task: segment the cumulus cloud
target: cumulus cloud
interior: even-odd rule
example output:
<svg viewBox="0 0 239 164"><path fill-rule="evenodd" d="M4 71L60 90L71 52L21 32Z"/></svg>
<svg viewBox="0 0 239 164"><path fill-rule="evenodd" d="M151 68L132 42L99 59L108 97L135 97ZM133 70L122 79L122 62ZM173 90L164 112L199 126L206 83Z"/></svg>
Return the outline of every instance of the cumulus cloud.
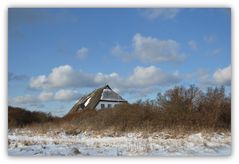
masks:
<svg viewBox="0 0 239 164"><path fill-rule="evenodd" d="M211 75L208 70L202 69L199 70L191 74L192 75L188 77L189 81L191 79L195 79L200 85L209 86L215 86L219 85L230 86L231 84L231 65L228 66L224 68L219 68L214 72Z"/></svg>
<svg viewBox="0 0 239 164"><path fill-rule="evenodd" d="M213 74L213 78L217 84L222 85L229 85L227 86L231 85L231 75L232 71L231 69L231 65L228 65L230 66L224 68L220 68L214 72L216 73Z"/></svg>
<svg viewBox="0 0 239 164"><path fill-rule="evenodd" d="M52 71L48 76L44 75L37 76L30 79L30 84L28 85L32 88L38 89L55 88L68 87L83 86L86 84L90 86L95 86L94 79L93 81L94 77L92 75L83 73L84 72L72 70L74 69L69 65L64 65L52 69Z"/></svg>
<svg viewBox="0 0 239 164"><path fill-rule="evenodd" d="M44 91L40 93L38 97L38 100L43 101L48 101L53 100L53 95L55 95L51 92L48 92Z"/></svg>
<svg viewBox="0 0 239 164"><path fill-rule="evenodd" d="M214 85L214 83L211 76L210 75L208 70L204 69L200 69L196 71L191 73L187 78L189 79L187 80L191 80L191 79L195 80L194 82L198 83L200 85L205 86L209 86Z"/></svg>
<svg viewBox="0 0 239 164"><path fill-rule="evenodd" d="M82 95L75 89L64 89L62 88L73 87L91 87L95 88L103 85L107 83L115 90L116 90L122 94L126 93L131 94L136 94L140 93L141 95L145 94L149 92L155 91L154 88L164 86L168 86L179 82L183 79L180 74L176 72L170 73L162 70L154 66L143 67L139 66L135 67L131 74L126 77L121 76L117 73L113 72L109 74L105 74L100 72L95 74L84 73L79 71L74 70L71 66L66 65L53 68L52 72L48 75L42 75L37 77L33 77L30 81L30 87L41 89L44 90L37 95L26 95L10 98L10 104L19 106L23 105L40 104L45 102L54 101L60 101L58 102L66 101L75 100ZM60 90L53 92L56 88L60 88ZM69 80L74 80L73 82Z"/></svg>
<svg viewBox="0 0 239 164"><path fill-rule="evenodd" d="M31 79L29 84L32 88L43 89L43 92L39 94L36 98L27 96L23 97L18 97L15 101L22 101L23 103L27 101L31 102L38 101L54 101L69 100L76 99L79 94L73 89L78 88L82 88L86 87L91 88L96 88L103 85L108 84L119 92L122 93L129 93L145 91L149 91L156 87L164 87L178 84L184 79L198 83L204 85L230 85L231 77L231 66L217 70L211 75L205 70L198 71L194 73L182 74L176 71L172 72L168 72L161 69L157 67L152 65L147 67L138 66L134 68L132 72L127 76L123 76L115 72L110 73L106 74L100 72L93 74L86 72L79 71L75 70L69 65L64 65L52 69L52 72L48 75L43 75L35 77ZM54 93L48 92L44 90L57 89L55 88L61 89Z"/></svg>
<svg viewBox="0 0 239 164"><path fill-rule="evenodd" d="M9 99L9 103L10 105L21 104L33 104L37 102L38 101L37 97L30 95L24 95L22 96L17 96L13 98L11 98Z"/></svg>
<svg viewBox="0 0 239 164"><path fill-rule="evenodd" d="M31 78L30 83L30 87L38 89L48 89L59 88L61 89L81 87L93 87L93 88L101 86L107 83L111 85L112 87L117 89L126 91L130 89L135 88L141 89L153 86L168 85L179 82L181 79L181 75L174 72L172 73L164 71L154 66L142 67L138 66L134 68L134 69L130 75L126 77L122 76L115 72L109 74L105 74L100 72L95 74L88 73L74 70L71 66L67 65L59 66L60 67L53 68L52 72L48 75L43 75ZM70 93L66 90L62 90L53 97L59 101L62 97L68 98L66 97L72 97L72 93ZM44 93L40 99L49 96L50 99L53 96L49 93Z"/></svg>
<svg viewBox="0 0 239 164"><path fill-rule="evenodd" d="M181 10L180 9L172 8L154 8L150 9L145 9L143 13L144 16L150 20L153 20L159 18L169 20L169 19L173 19L178 15Z"/></svg>
<svg viewBox="0 0 239 164"><path fill-rule="evenodd" d="M138 33L133 37L132 41L133 51L131 52L127 52L125 51L118 45L114 47L112 52L115 56L119 56L124 59L126 55L126 57L131 56L129 57L138 59L143 62L147 63L151 63L172 62L179 62L184 60L185 56L179 50L180 46L179 45L176 41L171 39L167 40L161 40L157 38L149 37L151 36L145 37Z"/></svg>
<svg viewBox="0 0 239 164"><path fill-rule="evenodd" d="M96 82L100 84L109 83L113 88L119 92L123 93L129 93L143 91L149 91L149 87L150 88L157 86L168 86L172 84L176 84L182 80L181 75L175 72L174 73L170 73L163 71L160 69L154 66L144 67L139 66L135 67L132 73L127 77L123 77L116 73L107 74L97 73L95 77L95 82Z"/></svg>
<svg viewBox="0 0 239 164"><path fill-rule="evenodd" d="M88 54L89 51L88 48L83 47L81 48L77 51L76 56L80 59L81 59L85 58Z"/></svg>
<svg viewBox="0 0 239 164"><path fill-rule="evenodd" d="M60 90L55 92L43 91L38 94L40 95L27 95L17 96L9 99L9 104L11 105L15 105L19 106L24 105L35 105L37 104L46 102L51 101L69 101L74 100L80 96L79 92L75 90L69 90L71 89L66 90L62 89Z"/></svg>
<svg viewBox="0 0 239 164"><path fill-rule="evenodd" d="M138 66L138 67L135 68L133 73L128 79L129 84L134 85L141 87L156 85L168 85L174 83L176 83L180 81L180 78L178 74L176 73L171 74L163 71L156 67L155 66L143 67Z"/></svg>
<svg viewBox="0 0 239 164"><path fill-rule="evenodd" d="M231 78L231 65L225 68L218 68L211 76L207 70L201 70L191 74L181 74L177 71L173 72L168 72L161 69L157 67L152 65L147 67L139 66L135 67L131 73L127 77L122 76L115 72L107 74L101 73L92 74L74 70L70 65L64 65L52 69L52 72L48 75L42 75L37 77L33 77L30 81L30 86L44 90L35 96L28 95L18 96L10 99L10 104L37 104L46 102L51 101L65 101L76 100L81 94L73 87L78 87L82 88L87 87L96 88L105 84L109 84L113 89L122 94L128 93L129 94L137 95L137 94L141 96L153 92L161 87L167 87L173 85L179 84L183 79L191 80L193 79L200 84L207 85L226 85L230 86ZM54 92L50 90L54 88L60 88L60 90ZM69 79L74 81L69 81ZM62 82L58 82L62 80Z"/></svg>
<svg viewBox="0 0 239 164"><path fill-rule="evenodd" d="M72 100L78 97L79 96L77 91L73 90L66 90L62 89L58 91L57 91L54 96L55 101L56 100L63 101L67 101Z"/></svg>
<svg viewBox="0 0 239 164"><path fill-rule="evenodd" d="M117 74L118 73L104 74L100 72L101 73L97 73L95 76L94 81L99 84L110 82L116 83L116 81L120 81L124 79Z"/></svg>
<svg viewBox="0 0 239 164"><path fill-rule="evenodd" d="M188 44L192 50L196 50L197 49L197 45L196 41L192 40L191 39L188 43Z"/></svg>
<svg viewBox="0 0 239 164"><path fill-rule="evenodd" d="M116 73L106 74L104 74L100 73L96 74L95 79L99 84L103 84L108 83L113 89L122 94L129 93L127 94L140 95L144 95L148 93L152 93L155 89L156 88L168 86L179 83L182 79L182 75L177 72L173 72L173 73L166 72L154 66L150 66L146 67L136 66L138 67L135 67L132 73L127 77L123 77Z"/></svg>

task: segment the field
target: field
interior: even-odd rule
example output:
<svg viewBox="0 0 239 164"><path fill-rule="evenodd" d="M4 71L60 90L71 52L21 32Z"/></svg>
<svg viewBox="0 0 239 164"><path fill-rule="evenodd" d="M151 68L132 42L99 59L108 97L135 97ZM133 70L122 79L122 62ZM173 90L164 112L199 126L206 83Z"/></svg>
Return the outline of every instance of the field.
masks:
<svg viewBox="0 0 239 164"><path fill-rule="evenodd" d="M177 87L159 95L155 100L149 101L140 101L134 104L126 104L107 109L97 111L93 109L85 110L75 113L68 114L63 117L53 117L50 113L32 112L19 108L9 107L8 116L8 154L14 156L117 156L225 156L231 154L231 101L230 97L225 95L223 88L208 89L205 94L197 88L192 86L188 89Z"/></svg>
<svg viewBox="0 0 239 164"><path fill-rule="evenodd" d="M46 134L36 134L26 130L9 131L8 142L8 153L12 156L223 156L230 155L231 151L231 135L229 132L221 133L197 133L174 136L168 133L164 132L148 134L146 135L142 133L125 133L120 136L104 135L95 135L88 133L82 133L75 135L68 135L63 132L50 132Z"/></svg>

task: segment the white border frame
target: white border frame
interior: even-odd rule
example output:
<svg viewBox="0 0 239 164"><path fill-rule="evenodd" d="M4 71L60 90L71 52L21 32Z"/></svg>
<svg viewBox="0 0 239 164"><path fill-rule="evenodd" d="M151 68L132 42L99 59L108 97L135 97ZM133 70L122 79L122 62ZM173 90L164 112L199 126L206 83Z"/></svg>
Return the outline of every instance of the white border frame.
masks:
<svg viewBox="0 0 239 164"><path fill-rule="evenodd" d="M168 0L160 2L159 0L140 1L136 2L132 0L119 0L116 2L112 0L55 0L51 1L47 0L6 0L1 2L0 9L0 17L1 23L0 34L3 45L0 49L1 53L0 57L0 84L1 88L0 101L0 121L1 119L0 128L0 134L1 138L0 143L1 147L0 156L0 160L5 164L15 162L27 164L30 163L40 163L44 162L50 163L54 162L61 163L71 162L72 163L86 162L109 163L118 163L122 164L122 162L135 163L135 162L140 163L150 162L155 163L161 162L178 163L194 163L215 162L218 164L227 162L234 163L235 161L239 161L238 148L238 132L239 120L238 115L239 105L239 101L235 101L239 96L238 84L235 82L239 80L236 72L238 72L239 66L237 63L239 53L238 49L235 45L239 43L238 41L239 37L237 32L239 19L239 7L238 0ZM227 7L231 8L232 14L231 21L232 19L232 50L231 48L233 74L232 83L232 135L233 139L232 144L232 155L228 157L172 157L150 157L144 158L140 157L136 158L113 158L109 157L101 158L92 157L88 158L84 157L77 158L71 157L41 157L43 158L35 157L9 157L7 154L7 101L8 93L7 95L8 86L7 82L8 58L8 42L7 11L9 7L59 7L63 8L68 7L78 8L83 7L103 7L107 8L116 7L122 7L129 8L133 7L137 8L154 7L182 7L180 8L189 7L204 7L208 8L213 7Z"/></svg>

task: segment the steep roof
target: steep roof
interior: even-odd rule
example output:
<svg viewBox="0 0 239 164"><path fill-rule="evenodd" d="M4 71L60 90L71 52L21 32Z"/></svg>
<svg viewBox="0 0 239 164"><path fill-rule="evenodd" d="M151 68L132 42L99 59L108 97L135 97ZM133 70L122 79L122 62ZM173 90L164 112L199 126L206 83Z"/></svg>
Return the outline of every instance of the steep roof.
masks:
<svg viewBox="0 0 239 164"><path fill-rule="evenodd" d="M113 91L109 86L110 85L105 85L105 86L94 90L94 91L78 100L74 106L72 108L69 113L77 112L78 111L82 109L94 109L97 105L99 101L105 101L122 102L127 102L127 101L123 99L120 95Z"/></svg>

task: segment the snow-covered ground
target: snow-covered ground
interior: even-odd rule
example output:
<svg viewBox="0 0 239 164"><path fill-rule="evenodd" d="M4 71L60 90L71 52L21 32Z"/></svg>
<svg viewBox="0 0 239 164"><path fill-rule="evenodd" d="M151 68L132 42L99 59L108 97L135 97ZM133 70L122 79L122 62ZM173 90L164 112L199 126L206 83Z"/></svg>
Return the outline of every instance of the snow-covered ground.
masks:
<svg viewBox="0 0 239 164"><path fill-rule="evenodd" d="M172 136L164 132L151 134L146 136L140 133L129 133L122 136L110 136L92 135L88 133L81 133L77 135L68 135L63 132L53 132L45 134L35 134L30 131L22 131L17 130L8 132L8 154L12 156L225 156L231 154L231 133L197 133L188 135Z"/></svg>

